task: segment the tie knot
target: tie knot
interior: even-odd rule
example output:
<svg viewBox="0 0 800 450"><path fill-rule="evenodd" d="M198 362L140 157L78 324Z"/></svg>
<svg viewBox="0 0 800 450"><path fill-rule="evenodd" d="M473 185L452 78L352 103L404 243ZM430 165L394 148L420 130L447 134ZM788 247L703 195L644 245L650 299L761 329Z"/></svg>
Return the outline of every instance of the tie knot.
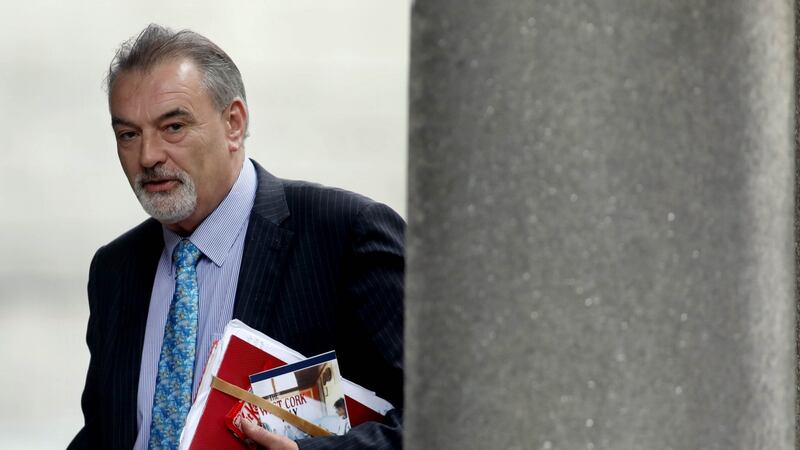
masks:
<svg viewBox="0 0 800 450"><path fill-rule="evenodd" d="M190 241L187 239L182 239L175 248L173 254L173 261L178 269L195 267L201 255L201 251Z"/></svg>

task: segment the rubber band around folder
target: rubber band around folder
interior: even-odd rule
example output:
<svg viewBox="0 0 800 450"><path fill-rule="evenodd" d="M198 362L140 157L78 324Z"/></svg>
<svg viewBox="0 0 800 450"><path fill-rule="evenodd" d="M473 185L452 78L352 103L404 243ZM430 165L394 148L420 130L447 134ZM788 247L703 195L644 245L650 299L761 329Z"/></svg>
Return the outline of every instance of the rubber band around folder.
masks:
<svg viewBox="0 0 800 450"><path fill-rule="evenodd" d="M211 386L217 390L240 400L242 400L259 407L268 412L287 422L313 437L331 436L333 433L288 411L273 404L267 400L256 395L249 391L242 389L213 375Z"/></svg>

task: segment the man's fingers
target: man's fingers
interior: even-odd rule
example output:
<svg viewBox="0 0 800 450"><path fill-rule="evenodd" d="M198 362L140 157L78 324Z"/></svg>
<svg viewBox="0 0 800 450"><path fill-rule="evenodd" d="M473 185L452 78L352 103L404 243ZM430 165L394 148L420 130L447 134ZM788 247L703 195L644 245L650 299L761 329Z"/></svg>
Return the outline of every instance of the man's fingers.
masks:
<svg viewBox="0 0 800 450"><path fill-rule="evenodd" d="M269 448L271 444L275 444L277 436L269 432L260 426L249 420L242 420L242 429L247 437L262 446Z"/></svg>
<svg viewBox="0 0 800 450"><path fill-rule="evenodd" d="M247 437L259 445L269 450L299 450L295 442L283 436L277 435L268 431L249 420L243 420L241 424L242 430Z"/></svg>

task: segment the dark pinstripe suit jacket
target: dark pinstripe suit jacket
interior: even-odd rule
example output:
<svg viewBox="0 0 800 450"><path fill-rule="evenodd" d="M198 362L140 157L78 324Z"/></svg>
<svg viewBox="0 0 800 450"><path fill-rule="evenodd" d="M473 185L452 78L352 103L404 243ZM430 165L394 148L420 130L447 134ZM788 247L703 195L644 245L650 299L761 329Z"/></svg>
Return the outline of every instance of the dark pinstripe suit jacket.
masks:
<svg viewBox="0 0 800 450"><path fill-rule="evenodd" d="M389 414L390 426L370 423L352 429L346 436L300 441L301 449L364 448L400 448L403 395L403 319L404 221L390 208L353 193L303 182L277 179L255 163L259 185L249 222L235 300L234 317L308 356L335 348L343 376L376 392L399 408ZM151 218L97 251L91 265L88 287L90 317L86 336L91 356L82 402L85 424L68 448L125 449L133 447L137 431L137 387L147 314L157 263L164 245L160 224Z"/></svg>

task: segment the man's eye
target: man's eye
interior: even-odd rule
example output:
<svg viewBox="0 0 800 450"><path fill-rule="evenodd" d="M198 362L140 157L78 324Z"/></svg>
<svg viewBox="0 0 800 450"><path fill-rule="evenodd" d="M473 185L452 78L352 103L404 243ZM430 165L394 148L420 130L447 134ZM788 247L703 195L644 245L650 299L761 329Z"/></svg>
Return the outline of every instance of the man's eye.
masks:
<svg viewBox="0 0 800 450"><path fill-rule="evenodd" d="M136 133L132 132L122 132L117 135L118 140L125 141L129 141L136 137Z"/></svg>
<svg viewBox="0 0 800 450"><path fill-rule="evenodd" d="M166 126L167 131L175 133L180 131L183 129L184 125L180 123L173 123Z"/></svg>

